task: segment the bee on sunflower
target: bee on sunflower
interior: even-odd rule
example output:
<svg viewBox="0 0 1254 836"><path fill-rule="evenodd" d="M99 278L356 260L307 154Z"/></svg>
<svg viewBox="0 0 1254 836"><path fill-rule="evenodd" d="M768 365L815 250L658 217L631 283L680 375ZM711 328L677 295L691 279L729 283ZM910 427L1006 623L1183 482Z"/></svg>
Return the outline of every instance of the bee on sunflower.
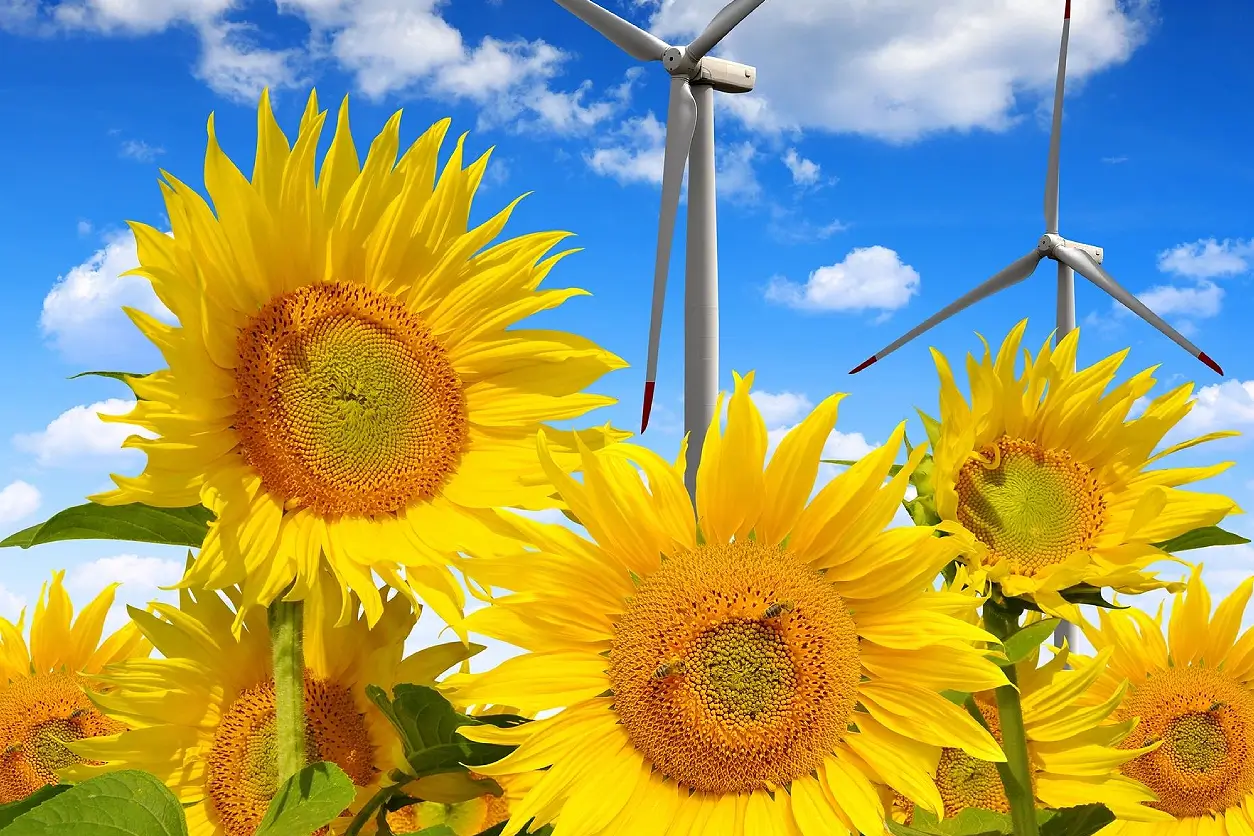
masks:
<svg viewBox="0 0 1254 836"><path fill-rule="evenodd" d="M562 708L553 716L507 730L478 726L461 730L471 740L518 746L511 755L475 770L493 777L545 770L516 805L502 833L514 834L526 821L553 822L568 836L627 833L671 834L880 833L885 819L879 783L891 786L927 809L941 810L928 753L948 745L994 762L1004 757L986 729L938 692L947 689L979 691L1005 684L1005 675L973 643L996 641L987 632L951 614L977 602L932 589L932 580L956 554L957 541L921 527L887 528L923 449L893 478L887 476L905 435L900 425L885 444L825 486L809 501L841 396L830 396L782 440L768 464L766 424L749 396L753 375L736 378L724 432L716 416L704 443L694 507L684 487L682 462L673 466L649 450L625 443L582 452L582 482L572 478L553 457L543 436L538 444L547 473L592 539L560 526L518 522L538 550L522 559L486 557L466 561L469 576L508 593L468 617L467 629L528 650L485 673L452 675L443 685L451 700L464 703L507 703L533 713Z"/></svg>

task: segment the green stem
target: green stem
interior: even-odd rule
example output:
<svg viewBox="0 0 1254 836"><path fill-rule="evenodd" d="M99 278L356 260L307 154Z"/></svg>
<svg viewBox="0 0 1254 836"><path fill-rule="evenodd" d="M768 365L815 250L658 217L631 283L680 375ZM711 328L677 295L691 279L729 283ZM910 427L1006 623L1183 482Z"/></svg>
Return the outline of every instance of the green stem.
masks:
<svg viewBox="0 0 1254 836"><path fill-rule="evenodd" d="M380 789L367 802L352 820L345 832L345 836L357 836L373 815L389 801L400 792L401 785L394 785Z"/></svg>
<svg viewBox="0 0 1254 836"><path fill-rule="evenodd" d="M268 620L271 638L273 671L275 687L275 720L277 755L277 781L279 785L305 768L305 719L304 714L303 601L287 602L279 598L269 605Z"/></svg>
<svg viewBox="0 0 1254 836"><path fill-rule="evenodd" d="M1011 810L1011 816L1016 836L1039 836L1039 831L1023 715L1015 668L1009 664L1003 669L1010 684L995 689L994 695L997 706L1003 749L1008 760L997 765ZM1015 601L1003 599L998 594L983 604L984 623L989 631L1003 641L1019 629L1019 617L1022 611Z"/></svg>

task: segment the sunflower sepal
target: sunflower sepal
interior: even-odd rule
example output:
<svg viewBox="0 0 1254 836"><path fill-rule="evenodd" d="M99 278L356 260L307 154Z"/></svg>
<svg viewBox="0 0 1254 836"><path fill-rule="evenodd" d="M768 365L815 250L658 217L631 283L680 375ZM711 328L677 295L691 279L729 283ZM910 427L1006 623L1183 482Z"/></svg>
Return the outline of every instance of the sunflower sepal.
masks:
<svg viewBox="0 0 1254 836"><path fill-rule="evenodd" d="M1086 605L1107 609L1128 609L1127 606L1107 601L1103 596L1101 587L1093 586L1089 584L1081 583L1059 591L1060 597L1069 604Z"/></svg>
<svg viewBox="0 0 1254 836"><path fill-rule="evenodd" d="M312 833L336 819L354 801L356 789L352 781L344 771L334 763L321 761L309 765L285 780L280 786L255 832L255 836L284 836Z"/></svg>
<svg viewBox="0 0 1254 836"><path fill-rule="evenodd" d="M1061 619L1051 617L1022 626L1004 640L1003 645L1004 655L1008 661L1004 664L1017 664L1032 656L1039 646L1050 637L1057 626L1061 623Z"/></svg>

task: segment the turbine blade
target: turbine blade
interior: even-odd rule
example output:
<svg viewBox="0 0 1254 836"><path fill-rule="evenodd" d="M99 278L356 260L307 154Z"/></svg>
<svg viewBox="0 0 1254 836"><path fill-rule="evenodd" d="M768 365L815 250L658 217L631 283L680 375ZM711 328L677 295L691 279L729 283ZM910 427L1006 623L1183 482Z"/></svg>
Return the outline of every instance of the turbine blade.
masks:
<svg viewBox="0 0 1254 836"><path fill-rule="evenodd" d="M652 306L649 336L641 433L647 429L656 381L659 347L669 265L682 180L696 124L697 105L686 78L672 77L668 110L661 202L659 219Z"/></svg>
<svg viewBox="0 0 1254 836"><path fill-rule="evenodd" d="M910 341L957 313L997 292L1020 282L1032 275L1043 256L1039 250L1034 250L1028 254L1013 262L977 287L943 309L850 371L850 374L856 374L895 351Z"/></svg>
<svg viewBox="0 0 1254 836"><path fill-rule="evenodd" d="M1074 272L1082 276L1115 299L1217 373L1223 375L1222 368L1204 352L1164 321L1135 296L1119 285L1107 272L1082 250L1068 247L1056 247L1051 256L1072 268Z"/></svg>
<svg viewBox="0 0 1254 836"><path fill-rule="evenodd" d="M736 26L766 0L732 0L723 9L719 11L706 27L686 48L687 55L694 62L703 57L715 46Z"/></svg>
<svg viewBox="0 0 1254 836"><path fill-rule="evenodd" d="M589 0L555 0L556 3L575 15L631 56L642 61L652 61L661 60L663 54L670 46L649 33Z"/></svg>
<svg viewBox="0 0 1254 836"><path fill-rule="evenodd" d="M1057 234L1059 221L1059 162L1066 66L1069 38L1071 0L1066 0L1055 90L1044 202L1044 211L1046 232Z"/></svg>

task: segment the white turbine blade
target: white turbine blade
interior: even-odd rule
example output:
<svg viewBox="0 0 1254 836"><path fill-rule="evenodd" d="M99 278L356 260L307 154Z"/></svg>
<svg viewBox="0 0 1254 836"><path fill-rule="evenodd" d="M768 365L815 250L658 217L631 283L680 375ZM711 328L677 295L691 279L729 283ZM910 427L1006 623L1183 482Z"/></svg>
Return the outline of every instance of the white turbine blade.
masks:
<svg viewBox="0 0 1254 836"><path fill-rule="evenodd" d="M1059 220L1059 163L1061 131L1067 55L1069 38L1071 0L1066 0L1055 90L1044 202L1046 233L1057 233Z"/></svg>
<svg viewBox="0 0 1254 836"><path fill-rule="evenodd" d="M736 26L753 11L765 1L763 0L733 0L719 11L707 26L686 48L687 56L694 62L703 57L715 46Z"/></svg>
<svg viewBox="0 0 1254 836"><path fill-rule="evenodd" d="M561 6L582 20L634 58L643 61L661 60L663 54L670 46L651 34L596 4L590 0L554 0Z"/></svg>
<svg viewBox="0 0 1254 836"><path fill-rule="evenodd" d="M1222 376L1222 368L1204 352L1164 321L1135 296L1123 288L1099 265L1083 251L1067 247L1056 247L1051 255L1100 288L1213 370Z"/></svg>
<svg viewBox="0 0 1254 836"><path fill-rule="evenodd" d="M957 313L997 292L1027 279L1035 270L1040 261L1044 256L1038 249L1015 261L977 287L943 309L906 334L853 369L849 374L855 374L887 356L910 341Z"/></svg>
<svg viewBox="0 0 1254 836"><path fill-rule="evenodd" d="M641 429L642 434L647 427L655 389L661 328L669 265L682 180L696 125L697 105L687 79L673 76L668 109L661 202L658 231L654 281Z"/></svg>

